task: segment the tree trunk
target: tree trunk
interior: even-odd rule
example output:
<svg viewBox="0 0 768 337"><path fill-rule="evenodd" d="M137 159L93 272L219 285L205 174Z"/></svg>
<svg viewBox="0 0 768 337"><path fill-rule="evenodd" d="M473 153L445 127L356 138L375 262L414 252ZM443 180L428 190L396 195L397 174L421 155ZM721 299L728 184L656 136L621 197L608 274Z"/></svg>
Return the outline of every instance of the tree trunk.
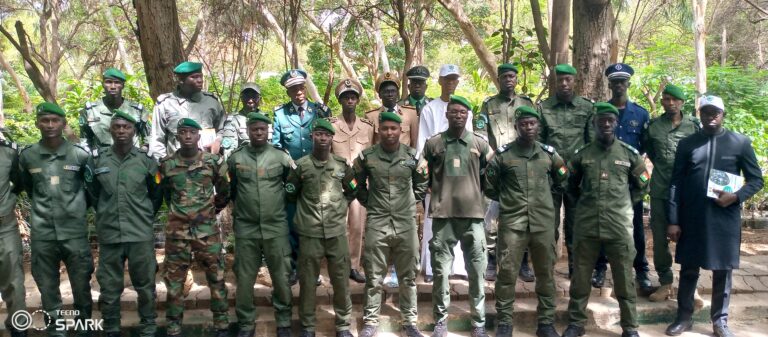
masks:
<svg viewBox="0 0 768 337"><path fill-rule="evenodd" d="M35 112L31 102L29 95L26 90L18 76L14 70L11 66L5 59L2 53L0 51L0 64L2 67L8 74L10 76L20 95L24 105L23 110L26 113L30 113Z"/></svg>
<svg viewBox="0 0 768 337"><path fill-rule="evenodd" d="M723 25L721 37L721 58L720 63L722 67L725 67L727 63L728 48L727 39L727 31L725 25Z"/></svg>
<svg viewBox="0 0 768 337"><path fill-rule="evenodd" d="M448 11L456 21L470 44L471 44L480 62L497 88L499 88L496 66L496 60L494 56L485 45L483 40L478 33L476 29L464 12L460 1L456 0L438 0Z"/></svg>
<svg viewBox="0 0 768 337"><path fill-rule="evenodd" d="M176 1L133 0L137 15L137 33L143 62L151 97L155 99L161 94L175 90L176 82L173 72L173 68L184 60L184 56L177 10Z"/></svg>
<svg viewBox="0 0 768 337"><path fill-rule="evenodd" d="M695 61L696 79L695 77L696 94L696 98L705 93L707 89L707 83L705 47L706 35L705 20L707 0L693 0L694 32L694 44L696 57ZM695 103L697 113L698 115L698 98Z"/></svg>
<svg viewBox="0 0 768 337"><path fill-rule="evenodd" d="M542 19L542 15L538 0L531 0L532 15L534 21L534 25L538 42L539 51L550 69L555 65L551 63L552 60L548 57L550 54L550 47L547 41L546 30L543 23Z"/></svg>
<svg viewBox="0 0 768 337"><path fill-rule="evenodd" d="M552 0L551 37L550 54L544 56L549 58L549 62L550 68L557 64L566 63L570 64L569 39L571 12L571 0ZM551 70L549 78L550 93L555 93L555 84L553 72Z"/></svg>
<svg viewBox="0 0 768 337"><path fill-rule="evenodd" d="M610 0L581 0L573 2L573 10L574 32L573 38L574 54L574 64L580 75L576 77L576 92L583 96L604 101L607 97L607 81L603 73L608 64L611 50L611 39L614 16Z"/></svg>
<svg viewBox="0 0 768 337"><path fill-rule="evenodd" d="M125 42L120 33L116 24L110 8L108 3L103 9L104 15L109 26L111 35L116 40L119 54L123 65L123 69L130 74L134 74L134 70L129 58L125 44Z"/></svg>

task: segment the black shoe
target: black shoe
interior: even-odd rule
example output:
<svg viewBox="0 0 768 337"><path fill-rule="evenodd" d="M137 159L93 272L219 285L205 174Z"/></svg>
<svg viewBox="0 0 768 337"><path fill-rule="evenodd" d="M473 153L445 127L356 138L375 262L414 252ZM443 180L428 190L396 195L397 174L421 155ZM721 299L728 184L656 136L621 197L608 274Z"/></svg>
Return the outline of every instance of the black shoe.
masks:
<svg viewBox="0 0 768 337"><path fill-rule="evenodd" d="M425 283L433 283L433 276L431 275L425 275L424 280Z"/></svg>
<svg viewBox="0 0 768 337"><path fill-rule="evenodd" d="M250 329L252 330L240 330L238 333L237 337L254 337L255 333L255 329Z"/></svg>
<svg viewBox="0 0 768 337"><path fill-rule="evenodd" d="M298 281L298 278L296 270L292 270L290 274L289 275L289 285L292 286L296 285Z"/></svg>
<svg viewBox="0 0 768 337"><path fill-rule="evenodd" d="M492 263L491 262L490 258L489 261L486 272L485 271L484 279L487 281L492 281L490 282L496 281L497 275L497 267L495 263L496 262Z"/></svg>
<svg viewBox="0 0 768 337"><path fill-rule="evenodd" d="M495 337L512 337L513 330L513 326L510 324L500 324L497 326L496 333Z"/></svg>
<svg viewBox="0 0 768 337"><path fill-rule="evenodd" d="M406 337L424 337L424 336L419 330L416 325L405 325L402 327L403 333L404 333Z"/></svg>
<svg viewBox="0 0 768 337"><path fill-rule="evenodd" d="M621 335L621 337L638 337L640 336L638 332L633 330L634 331L623 331Z"/></svg>
<svg viewBox="0 0 768 337"><path fill-rule="evenodd" d="M679 319L667 327L665 331L666 335L671 336L680 336L683 332L692 330L693 322L692 320L681 320Z"/></svg>
<svg viewBox="0 0 768 337"><path fill-rule="evenodd" d="M214 335L217 337L229 337L229 331L226 329L217 329Z"/></svg>
<svg viewBox="0 0 768 337"><path fill-rule="evenodd" d="M556 331L553 325L551 324L539 324L536 331L536 336L539 337L560 337L560 336Z"/></svg>
<svg viewBox="0 0 768 337"><path fill-rule="evenodd" d="M365 324L362 329L358 334L359 337L373 337L377 336L378 330L377 331L377 326L366 324Z"/></svg>
<svg viewBox="0 0 768 337"><path fill-rule="evenodd" d="M290 327L278 327L276 331L276 333L277 337L290 337L292 336L291 329Z"/></svg>
<svg viewBox="0 0 768 337"><path fill-rule="evenodd" d="M488 337L488 336L484 327L473 327L471 331L471 337Z"/></svg>
<svg viewBox="0 0 768 337"><path fill-rule="evenodd" d="M729 329L726 323L719 323L721 324L717 324L713 325L713 331L716 337L733 337L735 336Z"/></svg>
<svg viewBox="0 0 768 337"><path fill-rule="evenodd" d="M435 323L434 329L431 337L447 337L447 327L445 321L443 321Z"/></svg>
<svg viewBox="0 0 768 337"><path fill-rule="evenodd" d="M604 285L605 280L606 272L605 270L595 270L591 279L591 283L594 288L602 288Z"/></svg>
<svg viewBox="0 0 768 337"><path fill-rule="evenodd" d="M651 282L648 276L648 272L646 271L640 271L642 272L637 272L636 277L636 281L641 291L645 294L650 294L653 290Z"/></svg>
<svg viewBox="0 0 768 337"><path fill-rule="evenodd" d="M366 277L356 269L351 269L349 278L356 282L357 283L361 283L361 284L366 282Z"/></svg>
<svg viewBox="0 0 768 337"><path fill-rule="evenodd" d="M350 331L346 330L342 330L344 331L337 331L335 336L338 337L353 337L353 336Z"/></svg>
<svg viewBox="0 0 768 337"><path fill-rule="evenodd" d="M521 265L518 275L521 280L525 282L533 282L535 281L535 277L532 270L530 268L528 264L527 263Z"/></svg>
<svg viewBox="0 0 768 337"><path fill-rule="evenodd" d="M315 337L315 332L313 331L302 330L300 334L300 337Z"/></svg>
<svg viewBox="0 0 768 337"><path fill-rule="evenodd" d="M579 337L585 335L585 331L584 327L569 324L565 331L563 332L562 337Z"/></svg>

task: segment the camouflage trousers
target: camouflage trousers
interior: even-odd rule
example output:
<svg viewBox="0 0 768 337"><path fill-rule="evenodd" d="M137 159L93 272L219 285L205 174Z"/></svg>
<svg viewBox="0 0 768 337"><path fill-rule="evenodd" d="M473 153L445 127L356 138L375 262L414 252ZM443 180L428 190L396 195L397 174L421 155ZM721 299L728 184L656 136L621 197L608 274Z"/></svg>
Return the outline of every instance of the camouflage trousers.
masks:
<svg viewBox="0 0 768 337"><path fill-rule="evenodd" d="M203 238L191 239L184 239L166 238L165 249L165 274L164 279L167 289L166 317L168 334L180 334L184 308L183 286L194 255L194 259L205 273L207 282L211 292L210 307L213 317L214 327L219 330L228 328L228 315L227 289L225 285L225 260L222 251L222 243L217 233Z"/></svg>

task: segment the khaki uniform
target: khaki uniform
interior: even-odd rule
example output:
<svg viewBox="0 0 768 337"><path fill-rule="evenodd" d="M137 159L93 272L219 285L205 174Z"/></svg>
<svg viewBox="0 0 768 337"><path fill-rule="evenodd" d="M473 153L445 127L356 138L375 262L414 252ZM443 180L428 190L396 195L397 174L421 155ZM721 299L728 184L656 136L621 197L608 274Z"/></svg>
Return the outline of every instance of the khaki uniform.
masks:
<svg viewBox="0 0 768 337"><path fill-rule="evenodd" d="M469 297L472 325L478 327L485 327L485 300L483 275L487 266L487 251L483 221L486 209L482 191L482 173L493 154L489 145L480 135L464 131L460 138L451 138L446 131L431 138L426 142L419 164L419 172L429 176L431 191L431 201L429 205L429 213L433 220L433 236L429 243L434 279L432 295L434 321L445 322L450 301L448 279L453 261L453 249L457 242L461 244L469 279Z"/></svg>
<svg viewBox="0 0 768 337"><path fill-rule="evenodd" d="M536 278L536 292L538 299L538 321L540 325L554 323L555 303L555 285L554 278L555 248L554 229L551 225L556 215L552 200L551 187L558 187L566 181L567 171L564 162L553 147L539 143L534 145L532 149L523 149L515 141L500 148L486 170L485 196L500 203L499 220L499 239L497 247L498 273L495 284L497 317L500 324L513 324L513 307L515 299L515 288L521 259L527 247L530 251Z"/></svg>
<svg viewBox="0 0 768 337"><path fill-rule="evenodd" d="M590 280L593 268L601 249L604 249L611 267L616 295L621 312L620 324L624 331L636 330L638 326L636 311L636 299L635 282L632 271L635 254L632 232L633 205L635 200L640 200L646 192L649 178L643 160L638 151L617 139L607 149L595 141L576 151L569 164L568 194L578 202L576 206L573 250L574 254L574 272L571 279L569 308L570 324L584 326L587 319L586 308L591 290Z"/></svg>
<svg viewBox="0 0 768 337"><path fill-rule="evenodd" d="M296 163L296 168L290 172L285 187L289 201L296 201L297 209L294 220L299 238L298 271L300 290L299 318L304 330L314 331L316 323L316 284L320 271L321 262L324 257L327 261L329 277L333 288L333 303L337 331L349 330L352 308L350 294L348 290L348 279L350 272L349 247L346 230L347 203L354 199L356 186L352 169L344 158L331 154L327 161L319 161L310 154L299 159Z"/></svg>
<svg viewBox="0 0 768 337"><path fill-rule="evenodd" d="M96 274L101 289L99 305L104 321L104 329L108 332L119 332L121 327L120 322L120 298L124 288L124 274L126 259L132 284L138 295L138 311L141 322L141 336L154 336L156 330L155 293L155 275L157 271L157 264L155 254L153 228L155 214L162 204L162 193L155 178L158 172L158 164L144 151L134 148L121 159L116 155L110 146L99 150L93 150L88 165L92 172L93 177L88 184L88 192L96 212L96 227L99 243L99 267Z"/></svg>
<svg viewBox="0 0 768 337"><path fill-rule="evenodd" d="M26 292L24 285L23 256L21 239L14 209L15 209L17 196L22 190L22 179L19 167L19 158L16 144L0 139L0 293L5 302L8 314L4 323L7 330L12 329L12 314L20 310L26 310L25 300Z"/></svg>
<svg viewBox="0 0 768 337"><path fill-rule="evenodd" d="M416 220L416 203L425 197L427 186L426 176L418 172L415 150L401 143L399 149L393 153L387 153L378 145L363 151L354 163L355 180L360 183L357 193L357 198L368 210L368 221L366 226L364 264L366 279L363 318L365 324L378 325L378 318L381 307L382 282L388 270L388 261L393 261L397 272L399 284L399 304L403 325L415 325L417 321L417 292L415 279L419 271L419 245Z"/></svg>
<svg viewBox="0 0 768 337"><path fill-rule="evenodd" d="M275 311L275 320L277 327L290 327L291 321L292 295L289 282L291 248L289 242L289 231L286 219L284 183L291 168L294 164L290 157L285 151L277 149L270 145L266 145L256 148L246 144L233 152L227 161L231 183L231 197L234 201L233 218L236 244L234 271L237 279L236 302L236 311L241 331L253 330L256 317L253 288L264 255L273 285L272 304Z"/></svg>
<svg viewBox="0 0 768 337"><path fill-rule="evenodd" d="M96 149L112 145L113 141L109 130L111 121L113 114L112 110L106 105L102 99L94 102L88 102L83 110L80 111L79 122L80 132L82 139L81 144L85 144L90 149ZM146 142L150 133L149 116L149 112L145 110L142 104L125 99L122 104L118 109L132 116L139 122L134 139L134 145L138 147L142 145L142 139Z"/></svg>
<svg viewBox="0 0 768 337"><path fill-rule="evenodd" d="M415 147L418 141L419 123L419 117L415 108L411 106L405 106L397 105L394 110L402 119L401 126L402 132L400 138L400 143L404 144L411 147ZM378 143L379 114L382 112L387 110L387 108L382 106L383 107L366 112L364 117L373 122L374 138L374 143Z"/></svg>
<svg viewBox="0 0 768 337"><path fill-rule="evenodd" d="M372 122L363 118L356 118L353 128L351 130L343 117L336 118L332 117L331 122L336 131L333 141L332 153L346 159L348 164L351 166L354 159L365 149L369 148L373 143L374 131ZM362 206L358 200L354 200L350 203L347 216L348 234L350 249L350 259L352 269L357 269L363 266L361 263L363 244L363 232L365 225L366 209Z"/></svg>
<svg viewBox="0 0 768 337"><path fill-rule="evenodd" d="M179 146L176 136L178 121L183 118L191 118L202 126L201 134L217 133L223 128L226 117L224 109L216 96L207 92L198 92L188 99L179 95L179 91L175 90L174 92L163 94L158 97L157 102L153 110L151 119L152 127L149 148L150 154L157 159L163 158L175 153Z"/></svg>

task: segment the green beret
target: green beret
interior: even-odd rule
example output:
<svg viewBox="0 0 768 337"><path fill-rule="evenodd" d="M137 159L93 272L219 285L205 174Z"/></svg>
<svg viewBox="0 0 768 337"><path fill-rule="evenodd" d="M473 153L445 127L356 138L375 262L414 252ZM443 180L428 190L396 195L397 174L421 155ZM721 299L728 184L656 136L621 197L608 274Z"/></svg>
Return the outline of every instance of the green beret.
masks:
<svg viewBox="0 0 768 337"><path fill-rule="evenodd" d="M331 122L326 119L322 118L317 118L313 124L312 130L314 131L319 128L324 129L331 133L333 135L335 135L335 129L331 123Z"/></svg>
<svg viewBox="0 0 768 337"><path fill-rule="evenodd" d="M662 93L670 95L680 100L684 100L687 98L686 97L682 89L682 88L679 87L671 84L667 84L664 89Z"/></svg>
<svg viewBox="0 0 768 337"><path fill-rule="evenodd" d="M197 73L202 71L202 63L192 62L185 61L176 66L173 71L176 74L182 74Z"/></svg>
<svg viewBox="0 0 768 337"><path fill-rule="evenodd" d="M45 102L38 104L35 110L36 112L36 116L39 116L49 114L53 114L58 115L62 117L66 117L65 111L56 104L49 102Z"/></svg>
<svg viewBox="0 0 768 337"><path fill-rule="evenodd" d="M576 68L568 64L559 64L554 67L554 69L556 74L562 74L575 75L578 73L577 72Z"/></svg>
<svg viewBox="0 0 768 337"><path fill-rule="evenodd" d="M190 128L194 128L200 130L202 130L202 128L199 123L198 124L195 120L188 118L184 118L180 120L179 120L177 128L183 128L185 127Z"/></svg>
<svg viewBox="0 0 768 337"><path fill-rule="evenodd" d="M116 110L113 110L112 122L116 119L123 119L133 124L134 124L138 123L134 116L130 115L123 111L118 109L114 109Z"/></svg>
<svg viewBox="0 0 768 337"><path fill-rule="evenodd" d="M517 74L519 70L518 70L517 66L514 65L509 63L505 63L500 65L497 67L498 76L506 72L511 71L515 72Z"/></svg>
<svg viewBox="0 0 768 337"><path fill-rule="evenodd" d="M402 123L402 119L400 116L393 112L387 111L385 111L379 114L379 122L388 121L393 121L398 123Z"/></svg>
<svg viewBox="0 0 768 337"><path fill-rule="evenodd" d="M617 108L613 105L607 102L598 102L594 104L595 112L598 114L611 113L617 116L618 117L619 116L619 112Z"/></svg>
<svg viewBox="0 0 768 337"><path fill-rule="evenodd" d="M472 106L469 101L465 98L457 95L451 95L450 98L449 104L454 103L460 104L464 106L469 110L471 110Z"/></svg>
<svg viewBox="0 0 768 337"><path fill-rule="evenodd" d="M124 82L126 81L126 75L122 72L119 70L115 68L108 68L102 74L104 78L110 78L120 80Z"/></svg>
<svg viewBox="0 0 768 337"><path fill-rule="evenodd" d="M249 112L247 116L247 120L246 124L249 125L255 122L264 122L271 125L272 121L271 122L270 118L263 114L258 112Z"/></svg>
<svg viewBox="0 0 768 337"><path fill-rule="evenodd" d="M532 107L523 105L524 106L519 106L515 111L515 120L526 117L534 117L538 120L540 120L540 114L533 108Z"/></svg>

